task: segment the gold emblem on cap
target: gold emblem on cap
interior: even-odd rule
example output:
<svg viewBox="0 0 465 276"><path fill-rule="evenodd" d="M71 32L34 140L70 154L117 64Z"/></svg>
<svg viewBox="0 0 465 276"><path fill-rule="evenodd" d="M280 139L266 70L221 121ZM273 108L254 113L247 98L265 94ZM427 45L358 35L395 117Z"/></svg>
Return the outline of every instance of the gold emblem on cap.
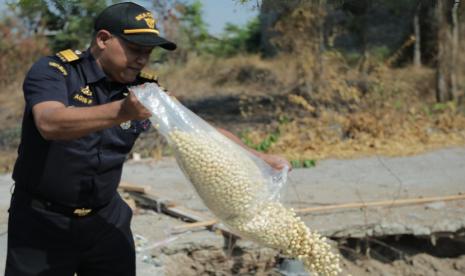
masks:
<svg viewBox="0 0 465 276"><path fill-rule="evenodd" d="M145 18L145 22L146 22L149 28L154 29L155 25L155 19L151 18Z"/></svg>
<svg viewBox="0 0 465 276"><path fill-rule="evenodd" d="M135 18L137 21L144 20L149 28L152 29L156 28L155 27L156 21L153 17L152 13L150 12L145 12L136 16Z"/></svg>

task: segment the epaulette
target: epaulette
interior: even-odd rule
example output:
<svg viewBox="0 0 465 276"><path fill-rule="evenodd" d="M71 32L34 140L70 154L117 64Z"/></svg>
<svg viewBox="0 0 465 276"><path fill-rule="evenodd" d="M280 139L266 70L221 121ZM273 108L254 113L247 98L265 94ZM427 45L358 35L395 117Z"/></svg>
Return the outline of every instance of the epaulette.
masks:
<svg viewBox="0 0 465 276"><path fill-rule="evenodd" d="M70 49L66 49L68 50L64 50L57 53L56 56L59 57L61 61L66 62L72 62L80 59L80 55L83 53L81 51L77 50L74 51Z"/></svg>
<svg viewBox="0 0 465 276"><path fill-rule="evenodd" d="M150 81L154 81L156 82L158 81L158 77L154 71L146 69L144 69L139 73L139 77Z"/></svg>

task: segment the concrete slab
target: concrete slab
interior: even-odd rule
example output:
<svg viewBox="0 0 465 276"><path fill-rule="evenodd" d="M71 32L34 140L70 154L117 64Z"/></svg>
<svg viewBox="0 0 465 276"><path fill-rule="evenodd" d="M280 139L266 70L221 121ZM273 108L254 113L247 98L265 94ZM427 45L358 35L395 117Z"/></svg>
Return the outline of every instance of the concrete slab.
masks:
<svg viewBox="0 0 465 276"><path fill-rule="evenodd" d="M8 208L10 203L12 184L13 182L9 173L4 175L0 175L0 274L3 275L5 269L6 255L7 242L7 238Z"/></svg>
<svg viewBox="0 0 465 276"><path fill-rule="evenodd" d="M282 200L287 207L300 208L354 202L362 202L408 198L442 196L465 193L465 148L449 148L409 157L372 157L350 160L326 160L319 162L315 168L307 169L295 169L289 175L289 182L282 192ZM349 236L380 235L400 233L427 234L434 232L453 231L465 227L465 214L464 201L443 202L435 208L424 205L401 207L373 208L366 210L355 209L305 215L303 217L308 226L330 236L351 235ZM163 159L158 161L148 160L126 163L123 173L123 179L133 183L151 186L155 192L195 210L209 213L195 192L192 186L185 178L173 159Z"/></svg>

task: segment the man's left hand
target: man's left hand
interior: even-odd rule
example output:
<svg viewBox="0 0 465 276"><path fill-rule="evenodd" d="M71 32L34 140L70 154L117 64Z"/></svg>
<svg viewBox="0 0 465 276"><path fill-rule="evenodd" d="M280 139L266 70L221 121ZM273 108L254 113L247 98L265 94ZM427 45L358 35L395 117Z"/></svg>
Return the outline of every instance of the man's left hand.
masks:
<svg viewBox="0 0 465 276"><path fill-rule="evenodd" d="M284 167L288 166L288 171L292 171L292 167L288 160L278 155L266 154L262 153L258 156L273 168L273 169L277 170L281 170L285 168Z"/></svg>

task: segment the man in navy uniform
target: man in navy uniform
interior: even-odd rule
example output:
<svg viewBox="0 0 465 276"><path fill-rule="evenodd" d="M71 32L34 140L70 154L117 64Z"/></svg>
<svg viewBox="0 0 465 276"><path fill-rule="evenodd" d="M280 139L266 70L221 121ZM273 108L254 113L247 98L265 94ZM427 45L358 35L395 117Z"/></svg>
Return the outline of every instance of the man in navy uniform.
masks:
<svg viewBox="0 0 465 276"><path fill-rule="evenodd" d="M135 275L135 250L130 225L132 212L117 193L124 161L139 134L150 126L148 119L152 114L138 102L128 86L157 81L155 77L142 71L148 62L152 50L157 46L171 51L177 48L175 44L159 36L155 20L150 12L137 4L127 2L109 6L96 18L93 38L89 49L83 53L65 49L54 56L44 57L32 66L25 79L23 88L26 103L22 126L21 142L13 174L15 186L9 211L7 262L5 276L43 275L72 276L76 273L80 276ZM262 158L277 169L288 161L276 156L261 154ZM238 138L226 131L221 131L235 141L240 142Z"/></svg>

